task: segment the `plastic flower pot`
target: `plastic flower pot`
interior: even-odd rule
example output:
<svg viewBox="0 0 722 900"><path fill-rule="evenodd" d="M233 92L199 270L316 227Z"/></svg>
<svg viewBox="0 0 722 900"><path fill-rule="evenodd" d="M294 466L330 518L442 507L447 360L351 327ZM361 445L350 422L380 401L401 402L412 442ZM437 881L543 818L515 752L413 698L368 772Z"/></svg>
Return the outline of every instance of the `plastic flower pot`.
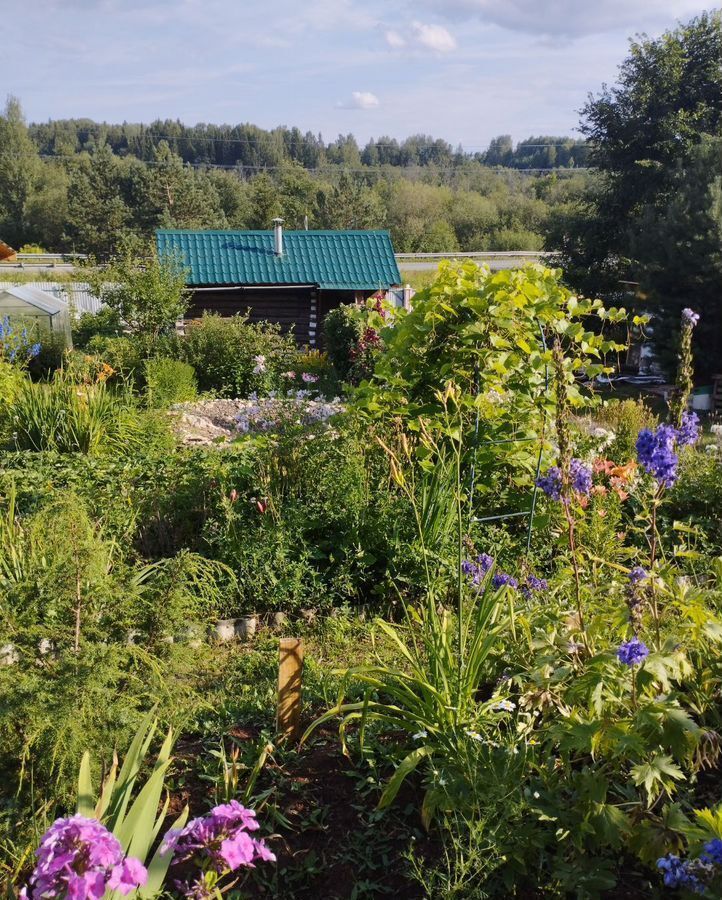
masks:
<svg viewBox="0 0 722 900"><path fill-rule="evenodd" d="M236 620L236 633L239 638L244 639L249 639L255 635L256 633L258 622L258 618L256 614L251 614L243 616Z"/></svg>
<svg viewBox="0 0 722 900"><path fill-rule="evenodd" d="M214 630L216 640L220 643L224 643L232 641L236 638L236 619L224 619L216 622Z"/></svg>

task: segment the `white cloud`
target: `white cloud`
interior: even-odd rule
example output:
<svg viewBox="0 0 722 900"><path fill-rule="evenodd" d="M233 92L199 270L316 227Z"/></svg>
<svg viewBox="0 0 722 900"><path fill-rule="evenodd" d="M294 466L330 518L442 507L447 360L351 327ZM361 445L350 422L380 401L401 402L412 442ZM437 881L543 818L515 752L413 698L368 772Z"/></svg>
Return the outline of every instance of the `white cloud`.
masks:
<svg viewBox="0 0 722 900"><path fill-rule="evenodd" d="M636 32L662 23L668 26L670 17L688 17L705 9L704 0L597 0L590 2L575 0L551 0L547 3L536 0L439 0L422 0L423 4L439 15L451 19L463 19L474 18L512 30L537 34L552 35L579 36L623 29Z"/></svg>
<svg viewBox="0 0 722 900"><path fill-rule="evenodd" d="M385 39L388 46L393 49L400 49L406 45L406 40L397 30L390 29L385 32Z"/></svg>
<svg viewBox="0 0 722 900"><path fill-rule="evenodd" d="M446 28L440 25L434 24L426 24L416 21L412 23L412 27L415 39L419 44L427 48L440 53L453 51L457 45L456 40Z"/></svg>
<svg viewBox="0 0 722 900"><path fill-rule="evenodd" d="M349 100L338 102L337 107L339 108L365 110L373 109L379 107L380 101L378 97L371 92L365 91L353 91Z"/></svg>

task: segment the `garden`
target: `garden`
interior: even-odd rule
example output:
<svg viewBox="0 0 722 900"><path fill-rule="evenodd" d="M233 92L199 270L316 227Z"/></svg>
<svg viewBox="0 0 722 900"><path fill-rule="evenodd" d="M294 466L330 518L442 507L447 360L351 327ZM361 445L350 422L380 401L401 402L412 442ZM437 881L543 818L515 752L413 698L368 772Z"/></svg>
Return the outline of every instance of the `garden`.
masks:
<svg viewBox="0 0 722 900"><path fill-rule="evenodd" d="M646 319L570 293L557 270L536 266L492 273L471 263L445 264L407 312L376 302L335 310L325 321L325 353L304 351L273 326L208 315L175 332L185 301L183 273L156 258L141 269L123 261L97 281L105 307L76 321L71 351L24 323L5 320L0 331L0 879L9 895L29 898L174 897L407 898L722 896L722 657L722 426L689 411L696 336L706 325L692 308L679 321L677 386L662 417L641 400L599 398L595 379L615 369L627 344L645 337ZM299 730L279 729L279 645L289 637L303 641Z"/></svg>

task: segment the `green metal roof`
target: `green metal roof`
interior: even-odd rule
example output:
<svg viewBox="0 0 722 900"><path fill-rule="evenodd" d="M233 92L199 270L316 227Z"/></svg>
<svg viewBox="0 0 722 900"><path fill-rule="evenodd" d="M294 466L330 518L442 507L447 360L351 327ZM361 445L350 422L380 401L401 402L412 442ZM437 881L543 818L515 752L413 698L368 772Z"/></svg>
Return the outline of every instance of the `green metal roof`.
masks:
<svg viewBox="0 0 722 900"><path fill-rule="evenodd" d="M379 230L313 231L283 231L283 255L277 256L274 251L274 231L211 231L159 230L156 235L159 254L179 252L190 271L187 283L192 286L237 284L260 285L313 284L328 290L374 290L400 284L401 278L388 231Z"/></svg>

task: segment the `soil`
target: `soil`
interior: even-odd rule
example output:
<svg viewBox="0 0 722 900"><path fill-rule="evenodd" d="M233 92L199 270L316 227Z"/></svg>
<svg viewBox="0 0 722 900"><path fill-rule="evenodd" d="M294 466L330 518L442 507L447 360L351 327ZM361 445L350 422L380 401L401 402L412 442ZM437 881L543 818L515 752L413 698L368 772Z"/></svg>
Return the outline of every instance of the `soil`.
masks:
<svg viewBox="0 0 722 900"><path fill-rule="evenodd" d="M305 749L269 756L255 791L274 787L268 806L259 813L264 837L278 859L273 876L259 867L253 877L243 885L242 897L344 900L391 896L399 900L419 900L425 895L406 876L403 854L413 839L420 853L433 855L433 843L423 832L418 814L418 797L399 798L394 806L398 809L380 817L375 808L379 793L362 790L364 777L341 752L337 730L323 732ZM185 774L171 801L171 818L188 803L195 814L203 814L213 803L212 785L194 775L193 764L208 749L191 740L179 742L175 750L176 768ZM250 753L259 743L259 733L253 729L235 728L228 735L241 745L248 743ZM269 836L268 829L275 826L276 832Z"/></svg>

